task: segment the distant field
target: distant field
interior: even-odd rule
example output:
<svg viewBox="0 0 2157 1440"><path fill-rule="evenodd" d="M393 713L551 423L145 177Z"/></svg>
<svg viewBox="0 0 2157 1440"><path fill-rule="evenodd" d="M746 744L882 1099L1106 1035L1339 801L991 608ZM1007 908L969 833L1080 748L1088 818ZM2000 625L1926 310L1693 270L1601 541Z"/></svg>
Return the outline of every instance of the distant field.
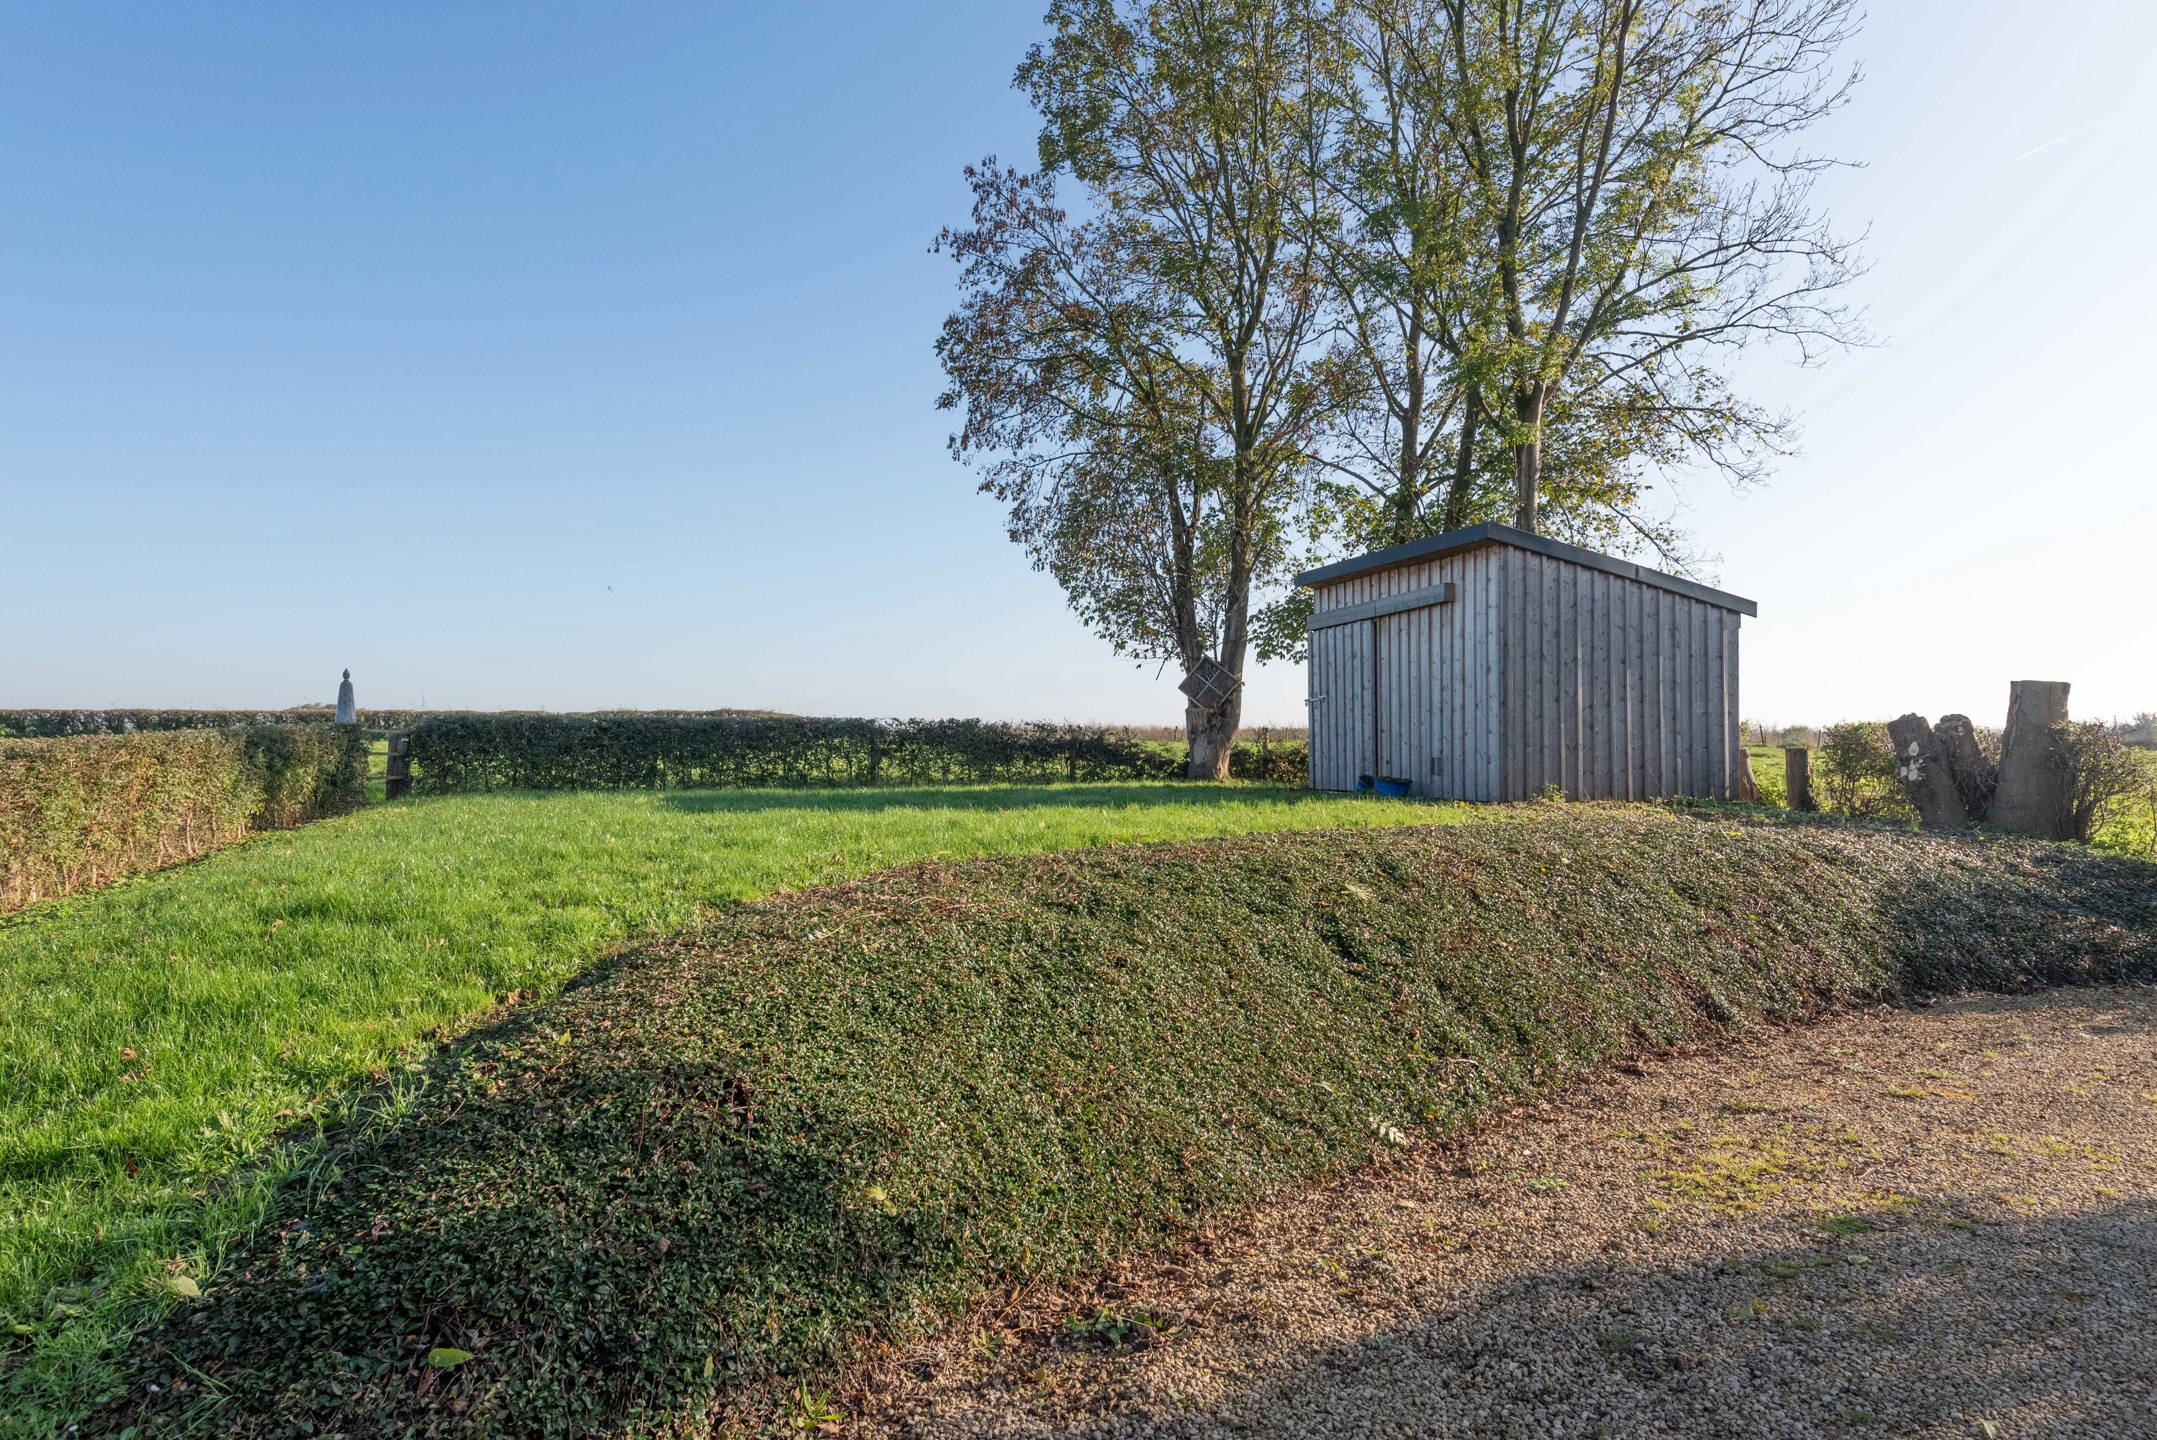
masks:
<svg viewBox="0 0 2157 1440"><path fill-rule="evenodd" d="M729 903L919 860L1290 829L1385 826L1466 818L1467 809L1248 786L1127 785L893 790L499 794L404 801L292 831L266 834L200 862L0 918L0 1324L26 1327L7 1346L32 1345L59 1388L76 1392L95 1369L114 1310L175 1264L193 1271L255 1219L274 1183L308 1160L318 1133L362 1085L399 1076L415 1040L463 1025L507 996L544 996L624 942L671 931ZM102 1293L65 1289L89 1279Z"/></svg>

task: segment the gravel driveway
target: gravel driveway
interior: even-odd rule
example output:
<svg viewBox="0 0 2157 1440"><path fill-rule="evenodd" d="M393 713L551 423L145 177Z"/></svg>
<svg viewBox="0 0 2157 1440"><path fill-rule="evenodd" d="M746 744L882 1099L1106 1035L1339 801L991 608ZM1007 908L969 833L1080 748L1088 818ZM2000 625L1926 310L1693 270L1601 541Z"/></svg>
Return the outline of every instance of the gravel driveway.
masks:
<svg viewBox="0 0 2157 1440"><path fill-rule="evenodd" d="M1453 1148L1422 1151L1118 1276L1090 1293L1032 1297L882 1366L849 1433L897 1436L2077 1436L2157 1437L2157 989L2080 990L1858 1015L1584 1087Z"/></svg>

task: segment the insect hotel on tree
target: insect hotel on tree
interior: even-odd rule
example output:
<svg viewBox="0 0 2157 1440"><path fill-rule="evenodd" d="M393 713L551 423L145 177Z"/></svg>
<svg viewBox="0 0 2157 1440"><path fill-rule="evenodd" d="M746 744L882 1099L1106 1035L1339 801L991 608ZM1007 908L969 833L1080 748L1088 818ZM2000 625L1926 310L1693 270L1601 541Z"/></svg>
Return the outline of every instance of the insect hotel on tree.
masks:
<svg viewBox="0 0 2157 1440"><path fill-rule="evenodd" d="M1736 797L1747 774L1739 727L1739 619L1759 613L1753 601L1644 566L1505 526L1480 525L1381 550L1304 573L1296 581L1314 592L1309 634L1310 784L1323 790L1367 789L1478 802L1527 799L1556 789L1569 798Z"/></svg>

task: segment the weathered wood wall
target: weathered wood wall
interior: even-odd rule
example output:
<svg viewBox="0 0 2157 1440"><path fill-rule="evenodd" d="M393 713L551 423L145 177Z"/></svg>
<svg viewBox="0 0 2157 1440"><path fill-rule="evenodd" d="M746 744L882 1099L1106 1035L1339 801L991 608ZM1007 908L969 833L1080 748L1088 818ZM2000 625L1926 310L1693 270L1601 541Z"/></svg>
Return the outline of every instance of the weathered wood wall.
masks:
<svg viewBox="0 0 2157 1440"><path fill-rule="evenodd" d="M1352 789L1363 774L1411 778L1419 795L1470 800L1524 799L1556 786L1570 798L1732 797L1741 763L1739 724L1739 613L1661 586L1499 543L1339 580L1315 588L1310 666L1311 784L1321 789ZM1449 580L1454 586L1449 602L1329 627L1327 613L1428 589Z"/></svg>
<svg viewBox="0 0 2157 1440"><path fill-rule="evenodd" d="M1732 797L1739 763L1738 654L1739 614L1661 587L1521 550L1501 546L1506 577L1502 594L1506 684L1502 742L1506 798L1527 798L1556 785L1570 798Z"/></svg>
<svg viewBox="0 0 2157 1440"><path fill-rule="evenodd" d="M1497 598L1504 551L1487 547L1346 579L1315 591L1309 670L1312 786L1322 789L1354 789L1360 775L1395 776L1414 781L1416 794L1468 800L1500 799ZM1376 601L1409 598L1449 583L1452 589L1446 601L1332 627L1323 626L1327 612Z"/></svg>

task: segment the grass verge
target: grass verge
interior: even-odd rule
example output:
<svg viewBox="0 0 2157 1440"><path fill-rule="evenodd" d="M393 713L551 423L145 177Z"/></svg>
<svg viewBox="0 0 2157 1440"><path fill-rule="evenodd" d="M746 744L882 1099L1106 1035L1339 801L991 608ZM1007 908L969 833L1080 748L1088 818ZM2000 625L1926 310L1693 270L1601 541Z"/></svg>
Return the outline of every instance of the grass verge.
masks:
<svg viewBox="0 0 2157 1440"><path fill-rule="evenodd" d="M729 903L920 859L1303 827L1399 824L1471 812L1248 786L1121 785L808 792L747 791L465 796L402 802L289 832L267 834L193 864L0 918L0 1357L0 1420L43 1435L103 1388L113 1334L171 1274L203 1274L229 1239L259 1221L277 1184L316 1163L320 1132L363 1086L413 1081L404 1059L417 1038L469 1021L507 996L543 996L626 940L669 932Z"/></svg>
<svg viewBox="0 0 2157 1440"><path fill-rule="evenodd" d="M737 910L619 959L550 1004L521 1011L443 1051L414 1105L346 1134L311 1184L285 1190L275 1215L137 1348L105 1425L194 1426L221 1434L670 1435L779 1424L780 1395L832 1372L865 1341L932 1325L989 1283L1071 1275L1268 1193L1342 1172L1415 1135L1462 1126L1505 1101L1546 1091L1627 1050L1707 1040L1731 1028L1865 999L2157 974L2157 868L2063 847L1653 811L1543 807L1510 824L1366 834L1299 834L917 867Z"/></svg>

